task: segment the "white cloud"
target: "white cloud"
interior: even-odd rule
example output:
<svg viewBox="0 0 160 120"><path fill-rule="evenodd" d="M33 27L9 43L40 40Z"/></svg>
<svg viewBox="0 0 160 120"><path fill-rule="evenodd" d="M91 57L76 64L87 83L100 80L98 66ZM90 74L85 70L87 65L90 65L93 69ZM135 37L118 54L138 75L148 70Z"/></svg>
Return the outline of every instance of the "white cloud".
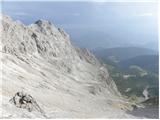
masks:
<svg viewBox="0 0 160 120"><path fill-rule="evenodd" d="M153 16L155 14L151 13L144 13L135 15L134 16L146 17L144 16Z"/></svg>

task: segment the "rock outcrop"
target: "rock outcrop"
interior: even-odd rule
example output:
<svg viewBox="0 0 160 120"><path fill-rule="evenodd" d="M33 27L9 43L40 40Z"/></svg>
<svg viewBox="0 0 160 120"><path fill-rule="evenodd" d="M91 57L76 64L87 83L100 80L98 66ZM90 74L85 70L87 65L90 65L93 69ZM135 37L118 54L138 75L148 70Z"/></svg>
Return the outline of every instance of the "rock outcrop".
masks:
<svg viewBox="0 0 160 120"><path fill-rule="evenodd" d="M117 89L116 85L110 77L107 70L96 58L92 53L85 49L76 48L71 44L69 36L63 29L57 28L50 22L43 20L39 20L33 24L27 26L18 21L13 21L10 17L6 16L2 16L1 23L0 32L2 33L1 38L1 54L2 54L1 58L2 68L1 67L2 75L2 88L1 92L2 100L2 118L8 118L25 117L30 118L45 117L35 111L32 111L30 107L28 109L33 112L28 112L27 110L18 108L12 105L8 102L11 97L18 91L25 91L33 96L43 109L46 115L50 118L62 118L66 117L73 118L95 118L93 117L119 118L134 117L125 113L125 111L120 109L121 107L115 107L117 103L120 106L124 106L128 104L126 100L122 98L120 94ZM33 99L29 100L30 98L26 96L25 98L32 103ZM26 102L23 106L27 107ZM16 102L16 106L20 103Z"/></svg>
<svg viewBox="0 0 160 120"><path fill-rule="evenodd" d="M42 110L32 96L26 93L22 92L17 92L14 96L14 97L10 99L10 102L14 104L16 106L20 108L22 108L26 109L30 112L34 110L34 109L42 113Z"/></svg>

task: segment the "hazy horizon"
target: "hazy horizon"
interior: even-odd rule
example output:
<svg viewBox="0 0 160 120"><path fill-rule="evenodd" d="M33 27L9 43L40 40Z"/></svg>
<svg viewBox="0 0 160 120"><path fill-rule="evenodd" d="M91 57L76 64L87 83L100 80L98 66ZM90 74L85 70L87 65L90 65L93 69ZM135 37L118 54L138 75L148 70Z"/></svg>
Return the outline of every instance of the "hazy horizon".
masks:
<svg viewBox="0 0 160 120"><path fill-rule="evenodd" d="M131 3L127 2L68 2L26 2L12 2L2 1L2 12L10 16L15 20L19 20L26 24L30 24L40 19L45 19L54 22L55 26L64 28L66 32L70 35L71 39L76 46L85 47L90 49L94 49L98 47L107 48L117 47L134 46L149 48L154 49L158 49L158 22L157 9L158 7L156 3L152 3L142 2L144 3L134 2Z"/></svg>

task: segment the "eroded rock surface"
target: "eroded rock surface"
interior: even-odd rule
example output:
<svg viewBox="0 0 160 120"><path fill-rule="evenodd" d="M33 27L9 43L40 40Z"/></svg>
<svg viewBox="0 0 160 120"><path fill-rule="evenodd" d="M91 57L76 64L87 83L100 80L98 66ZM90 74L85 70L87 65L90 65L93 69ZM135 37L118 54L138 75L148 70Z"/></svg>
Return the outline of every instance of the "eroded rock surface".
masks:
<svg viewBox="0 0 160 120"><path fill-rule="evenodd" d="M1 70L2 74L2 90L0 91L2 98L2 106L0 107L2 111L2 117L5 118L38 118L45 117L37 111L34 111L35 104L33 101L37 101L45 113L49 118L119 118L130 118L134 117L128 114L122 108L128 109L130 106L127 100L126 100L120 95L114 82L110 77L107 70L96 58L92 53L85 49L76 48L71 44L69 36L65 31L61 29L57 29L52 23L44 20L39 20L31 25L27 26L22 23L18 21L13 21L10 17L3 15L1 19L1 24L0 31L2 34L0 39L2 40L0 46L2 48L1 52L1 60L2 66ZM14 96L16 97L15 105L20 107L16 107L8 101L18 91L24 91L34 96L34 100L31 96L26 95L23 99L18 94ZM18 108L23 106L29 110L23 109ZM21 104L20 99L22 99L22 103Z"/></svg>

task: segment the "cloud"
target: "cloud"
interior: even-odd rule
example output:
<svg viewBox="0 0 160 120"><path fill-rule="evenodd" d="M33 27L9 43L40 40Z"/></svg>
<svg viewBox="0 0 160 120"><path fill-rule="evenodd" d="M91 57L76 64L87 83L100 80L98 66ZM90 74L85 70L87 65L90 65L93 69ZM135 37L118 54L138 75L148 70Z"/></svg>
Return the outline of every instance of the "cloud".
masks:
<svg viewBox="0 0 160 120"><path fill-rule="evenodd" d="M133 15L135 16L144 17L151 16L155 15L152 13L144 13L140 14Z"/></svg>

